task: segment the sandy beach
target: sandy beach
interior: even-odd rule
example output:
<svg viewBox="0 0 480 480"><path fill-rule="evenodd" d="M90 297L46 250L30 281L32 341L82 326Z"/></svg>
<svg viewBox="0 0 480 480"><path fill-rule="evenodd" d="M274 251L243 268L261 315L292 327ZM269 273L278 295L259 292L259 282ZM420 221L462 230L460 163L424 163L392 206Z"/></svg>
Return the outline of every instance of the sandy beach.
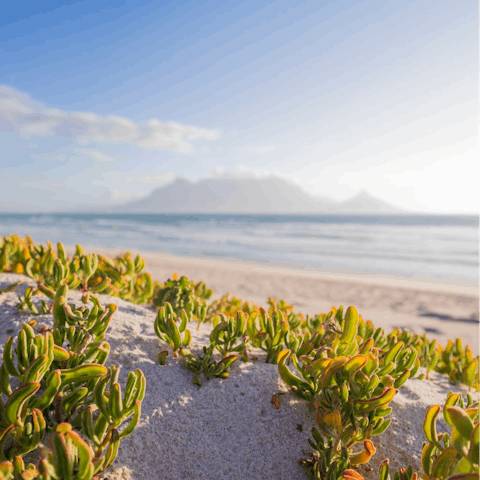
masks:
<svg viewBox="0 0 480 480"><path fill-rule="evenodd" d="M146 379L146 391L140 421L132 434L122 439L116 460L101 476L101 480L191 480L263 480L269 478L280 480L303 480L308 478L297 462L311 451L308 440L315 425L315 411L290 392L279 376L277 365L266 363L264 352L254 349L257 361L235 363L231 368L229 378L204 380L201 387L192 383L193 374L184 367L181 357L168 356L167 365L158 365L157 354L169 347L158 339L153 328L156 312L149 307L131 304L116 297L98 295L102 304L114 303L119 306L106 337L112 349L106 365L121 367L119 382L124 389L128 372L140 368ZM430 380L410 379L402 386L392 402L391 426L381 435L373 437L376 452L367 466L360 466L359 470L366 480L377 480L379 464L389 457L391 473L409 465L422 476L421 454L424 437L422 426L426 411L434 404L443 405L449 391L461 392L465 399L466 387L450 385L447 377L433 372ZM22 295L29 284L34 286L36 282L20 274L0 274L0 289L21 279L17 291L0 295L0 356L9 335L16 338L24 322L36 321L35 332L52 327L53 319L51 314L37 316L16 310L17 294ZM180 273L200 273L207 282L214 280L213 271L221 285L221 272L232 286L238 285L239 291L248 293L256 286L260 298L263 287L276 288L278 283L288 293L288 278L271 272L262 274L245 270L222 269L211 262L211 277L206 275L207 269L193 261L192 270L182 269L179 261L156 258L168 271L173 264ZM208 341L211 325L203 323L199 331L191 324L192 340L191 350L196 354ZM453 336L460 330L454 325L469 324L472 340L478 327L475 323L429 319L436 322L443 335ZM348 294L370 288L381 289L385 296L397 289L378 285L373 287L360 284ZM334 281L317 279L309 292L314 303L316 288ZM339 280L339 299L355 282ZM70 291L67 298L79 306L81 302L81 292ZM308 280L300 276L293 282L297 296L302 284L309 285ZM279 410L271 402L272 394L282 393ZM449 427L439 417L438 432L449 432ZM39 461L35 452L25 457L26 463ZM414 299L416 290L405 288L404 295ZM162 273L148 264L153 257L146 261L150 271ZM420 295L433 295L432 290L426 290ZM33 301L39 306L42 299L38 296ZM409 318L407 313L399 313L400 318ZM355 451L360 451L362 445L355 445ZM426 328L422 322L418 328Z"/></svg>
<svg viewBox="0 0 480 480"><path fill-rule="evenodd" d="M290 392L279 376L277 365L266 363L264 352L255 349L252 353L259 358L252 362L237 362L231 367L230 378L205 380L200 388L192 383L193 374L184 367L181 357L168 356L167 365L160 366L156 358L159 352L171 348L156 337L153 327L156 312L150 307L131 304L114 296L98 295L102 304L115 303L119 308L106 335L112 351L106 364L121 367L119 381L124 389L128 372L140 368L145 376L147 385L140 422L133 434L122 440L116 461L101 476L101 480L140 480L144 478L178 480L262 480L269 477L282 480L307 479L298 462L312 451L307 441L315 424L315 412ZM268 297L283 299L305 314L324 313L334 306L356 306L362 316L387 330L399 326L436 339L443 344L459 336L478 353L479 343L478 302L478 285L471 283L365 274L361 272L293 270L277 265L268 266L228 260L187 257L133 251L146 259L146 269L154 279L163 282L175 272L196 281L202 280L215 291L214 299L228 292L242 299L266 306ZM409 465L422 475L421 454L424 437L422 426L426 411L434 404L443 405L450 390L466 394L466 386L449 384L448 377L432 372L430 380L410 379L402 386L392 402L392 424L384 434L373 438L376 452L367 466L360 466L359 470L366 480L377 480L380 462L389 457L392 472ZM22 275L0 274L0 289L21 279L23 283L13 292L0 296L0 356L9 335L16 337L24 322L36 320L36 331L53 326L51 314L37 316L16 310L19 295L36 282ZM202 346L208 344L211 325L203 324L198 332L193 324L191 351L199 354ZM87 253L103 254L112 258L122 251L99 248L85 248ZM281 408L277 410L270 400L275 393L285 393L280 399ZM68 298L77 304L81 301L80 291L70 291ZM450 430L441 417L437 425L441 433ZM39 459L32 452L26 460L35 462ZM72 255L75 247L69 246L66 253ZM35 297L34 302L40 307L41 297Z"/></svg>
<svg viewBox="0 0 480 480"><path fill-rule="evenodd" d="M432 278L414 277L410 278L342 270L294 269L279 265L262 265L231 259L218 259L176 256L142 251L132 251L133 255L140 254L146 259L146 269L156 281L164 282L176 272L195 281L203 280L214 292L213 298L218 298L228 292L246 301L252 301L266 307L268 297L277 297L295 306L295 311L311 315L327 312L333 306L355 306L364 319L371 319L375 325L390 330L397 327L435 338L442 344L458 337L470 345L475 352L479 352L479 297L478 282L442 280ZM85 247L86 252L102 254L112 257L126 250ZM74 247L67 246L68 255L73 255Z"/></svg>

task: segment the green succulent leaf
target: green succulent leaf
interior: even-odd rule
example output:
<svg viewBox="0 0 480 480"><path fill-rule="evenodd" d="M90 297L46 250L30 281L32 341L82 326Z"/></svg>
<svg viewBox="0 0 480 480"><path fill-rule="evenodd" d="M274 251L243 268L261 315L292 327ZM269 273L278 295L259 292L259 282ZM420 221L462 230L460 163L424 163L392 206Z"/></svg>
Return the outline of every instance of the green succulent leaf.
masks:
<svg viewBox="0 0 480 480"><path fill-rule="evenodd" d="M474 425L472 421L466 412L460 407L453 406L447 408L448 417L452 422L455 429L461 434L464 439L470 440L472 434L474 429Z"/></svg>
<svg viewBox="0 0 480 480"><path fill-rule="evenodd" d="M431 468L431 478L437 478L441 480L448 478L448 474L450 467L454 460L457 454L456 449L452 447L448 447L437 457L433 464Z"/></svg>
<svg viewBox="0 0 480 480"><path fill-rule="evenodd" d="M24 404L34 393L38 391L40 387L40 383L36 382L32 382L21 386L16 389L10 396L2 412L3 417L8 424L16 423L20 422L20 415Z"/></svg>
<svg viewBox="0 0 480 480"><path fill-rule="evenodd" d="M75 368L60 370L60 372L62 383L62 387L71 383L81 382L102 376L102 375L106 374L107 370L106 367L100 364L85 364L79 365Z"/></svg>
<svg viewBox="0 0 480 480"><path fill-rule="evenodd" d="M339 340L341 342L347 343L351 343L355 338L357 332L357 328L359 320L359 316L358 312L355 307L351 306L346 310L345 316L343 332Z"/></svg>
<svg viewBox="0 0 480 480"><path fill-rule="evenodd" d="M439 446L437 438L436 425L436 420L441 410L440 405L432 405L428 410L425 416L423 427L424 432L425 436L430 443L434 445Z"/></svg>

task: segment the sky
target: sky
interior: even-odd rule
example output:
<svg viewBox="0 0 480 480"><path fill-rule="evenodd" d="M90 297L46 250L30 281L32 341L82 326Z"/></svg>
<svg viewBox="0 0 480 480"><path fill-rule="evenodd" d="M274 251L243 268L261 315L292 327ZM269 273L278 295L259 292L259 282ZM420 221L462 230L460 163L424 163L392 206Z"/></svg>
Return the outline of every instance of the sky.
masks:
<svg viewBox="0 0 480 480"><path fill-rule="evenodd" d="M68 2L46 0L42 2L10 2L1 9L0 30L0 207L11 209L57 209L79 205L110 205L138 199L181 176L198 182L201 178L275 175L290 180L311 194L342 202L363 191L390 204L413 212L478 214L478 2L473 0L359 1L168 1L86 1Z"/></svg>

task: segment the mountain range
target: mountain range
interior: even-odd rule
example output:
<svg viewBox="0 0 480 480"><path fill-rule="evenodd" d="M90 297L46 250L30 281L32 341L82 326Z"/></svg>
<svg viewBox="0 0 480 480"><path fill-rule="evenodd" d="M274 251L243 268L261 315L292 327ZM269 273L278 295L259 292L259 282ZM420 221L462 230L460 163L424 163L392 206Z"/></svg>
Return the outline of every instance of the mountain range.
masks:
<svg viewBox="0 0 480 480"><path fill-rule="evenodd" d="M221 213L244 214L393 214L408 214L412 213L388 204L383 201L363 192L345 201L340 202L310 194L296 184L278 176L268 177L222 177L202 179L196 182L191 181L183 177L178 177L171 183L157 188L145 197L137 200L113 204L107 191L96 201L53 208L42 207L41 204L35 206L13 201L0 201L0 212L11 213L96 213Z"/></svg>
<svg viewBox="0 0 480 480"><path fill-rule="evenodd" d="M261 178L222 178L204 179L194 183L184 178L178 178L170 184L158 188L142 199L107 208L105 213L236 213L275 214L393 214L408 213L403 210L390 205L363 192L344 202L338 202L307 193L299 186L280 177L272 176Z"/></svg>

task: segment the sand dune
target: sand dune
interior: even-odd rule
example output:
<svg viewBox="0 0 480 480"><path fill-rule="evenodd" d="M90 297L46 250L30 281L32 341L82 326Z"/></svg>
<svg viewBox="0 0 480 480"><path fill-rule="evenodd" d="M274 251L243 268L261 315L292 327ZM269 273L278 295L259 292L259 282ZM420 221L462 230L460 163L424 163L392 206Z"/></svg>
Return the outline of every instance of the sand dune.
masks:
<svg viewBox="0 0 480 480"><path fill-rule="evenodd" d="M230 369L230 378L205 380L200 388L192 383L193 374L182 365L182 360L169 355L165 366L159 366L155 356L168 347L156 337L153 327L155 312L152 308L134 305L115 297L99 295L102 304L116 303L118 310L106 335L112 351L106 365L121 366L119 382L124 389L128 372L140 368L145 375L147 388L139 424L132 434L121 441L117 459L101 477L105 480L142 480L146 478L157 480L263 480L270 477L279 480L299 480L308 479L298 463L311 449L308 444L311 429L315 424L315 414L306 403L288 392L278 373L278 365L266 364L264 352L256 351L259 360L252 362L237 362ZM376 480L379 463L388 456L392 472L409 464L421 474L421 449L424 438L422 423L427 409L434 404L444 405L448 390L465 393L465 387L449 385L448 377L434 373L431 380L408 379L392 402L392 424L385 433L373 439L377 451L369 463L369 470L363 466L359 470L367 480ZM24 321L37 320L36 331L53 326L52 314L36 316L16 310L17 297L15 293L0 295L0 356L8 336L16 337ZM233 287L238 284L238 293L248 293L257 287L257 296L267 295L269 290L260 290L268 286L273 288L284 284L285 292L289 294L288 277L269 276L245 272L245 276L228 268L223 274ZM192 350L196 353L206 343L212 326L203 324L199 332L192 324ZM0 274L0 289L18 280L25 282L16 289L21 295L28 285L36 285L33 280L21 275ZM176 262L177 271L214 283L214 277L207 276L204 270L189 270ZM276 410L270 399L277 392L287 393L280 398L281 408ZM68 300L80 305L81 292L71 291ZM439 418L438 432L448 431L448 426ZM453 335L458 331L439 326L444 334ZM152 269L153 258L147 257L150 271L161 274L161 270ZM160 259L164 268L171 269L166 259ZM298 295L301 290L298 284L292 291ZM435 320L446 325L461 323ZM479 326L469 323L472 333ZM35 456L30 454L26 461L35 461ZM35 297L33 301L39 305L41 298ZM217 271L219 281L223 271Z"/></svg>

